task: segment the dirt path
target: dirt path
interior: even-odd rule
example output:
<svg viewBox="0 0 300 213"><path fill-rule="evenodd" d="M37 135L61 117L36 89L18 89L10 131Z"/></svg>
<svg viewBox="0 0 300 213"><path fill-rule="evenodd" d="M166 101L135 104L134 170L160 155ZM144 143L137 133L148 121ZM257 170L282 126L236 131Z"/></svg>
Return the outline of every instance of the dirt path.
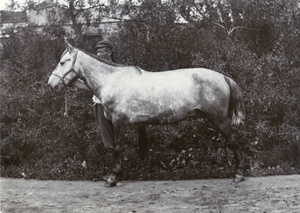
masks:
<svg viewBox="0 0 300 213"><path fill-rule="evenodd" d="M170 212L212 212L221 213L226 212L230 213L235 212L285 212L300 212L300 175L292 175L290 176L277 176L250 178L240 184L235 184L229 179L195 180L177 181L144 181L134 182L130 181L122 182L121 186L110 188L104 187L104 182L78 181L45 181L1 178L0 182L1 192L1 213L24 212L36 213L45 212L126 212L161 212L165 213Z"/></svg>

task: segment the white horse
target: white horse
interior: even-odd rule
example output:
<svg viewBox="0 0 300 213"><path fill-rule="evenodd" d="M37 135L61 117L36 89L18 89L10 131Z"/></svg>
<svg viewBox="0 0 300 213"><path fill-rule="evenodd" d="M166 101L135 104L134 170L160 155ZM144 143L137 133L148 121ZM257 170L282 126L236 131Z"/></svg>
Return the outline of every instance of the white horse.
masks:
<svg viewBox="0 0 300 213"><path fill-rule="evenodd" d="M159 72L149 72L135 66L125 66L105 61L95 55L92 55L75 48L66 41L67 48L63 54L58 64L49 79L48 84L53 88L59 85L71 86L79 77L95 95L100 99L104 109L106 118L112 121L116 135L114 152L115 160L114 166L108 182L111 186L116 184L117 176L121 169L120 147L119 136L120 130L128 124L168 124L178 122L189 117L206 117L222 132L231 145L235 157L236 165L236 180L239 181L243 180L242 168L240 162L243 156L235 139L232 132L232 126L242 124L245 117L244 103L239 87L232 79L212 70L201 68L193 68Z"/></svg>

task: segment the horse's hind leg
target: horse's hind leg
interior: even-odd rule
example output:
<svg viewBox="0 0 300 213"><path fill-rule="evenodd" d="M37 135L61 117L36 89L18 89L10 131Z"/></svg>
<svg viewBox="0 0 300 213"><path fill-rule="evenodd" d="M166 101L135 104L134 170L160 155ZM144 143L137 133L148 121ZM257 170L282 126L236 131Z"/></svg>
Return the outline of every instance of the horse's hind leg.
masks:
<svg viewBox="0 0 300 213"><path fill-rule="evenodd" d="M235 139L233 135L231 135L232 140L231 138L229 141L230 144L229 147L232 151L234 155L235 163L235 176L234 181L236 182L240 182L244 180L244 173L243 169L244 161L245 161L243 151L242 151L240 146Z"/></svg>
<svg viewBox="0 0 300 213"><path fill-rule="evenodd" d="M245 155L244 155L242 150L235 138L232 130L231 123L230 119L227 118L221 121L219 119L216 123L216 121L214 121L215 124L229 142L229 147L232 151L234 155L235 163L235 176L234 180L237 182L240 182L244 180L243 168L245 159L244 160Z"/></svg>

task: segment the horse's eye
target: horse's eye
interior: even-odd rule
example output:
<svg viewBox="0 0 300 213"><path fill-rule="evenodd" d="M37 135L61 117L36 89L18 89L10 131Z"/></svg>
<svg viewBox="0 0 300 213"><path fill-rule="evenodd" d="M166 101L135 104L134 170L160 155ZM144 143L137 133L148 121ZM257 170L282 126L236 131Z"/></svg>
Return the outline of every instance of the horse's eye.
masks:
<svg viewBox="0 0 300 213"><path fill-rule="evenodd" d="M62 66L63 66L65 62L61 61L60 64Z"/></svg>

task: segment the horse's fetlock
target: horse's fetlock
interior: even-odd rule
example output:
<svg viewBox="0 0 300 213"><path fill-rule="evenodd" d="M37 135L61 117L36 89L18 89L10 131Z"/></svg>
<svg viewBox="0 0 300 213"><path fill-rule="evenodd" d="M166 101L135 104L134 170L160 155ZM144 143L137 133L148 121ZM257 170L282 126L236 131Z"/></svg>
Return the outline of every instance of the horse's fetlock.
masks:
<svg viewBox="0 0 300 213"><path fill-rule="evenodd" d="M112 170L113 173L116 174L120 174L122 172L122 168L121 164L117 164L117 166L116 164Z"/></svg>

